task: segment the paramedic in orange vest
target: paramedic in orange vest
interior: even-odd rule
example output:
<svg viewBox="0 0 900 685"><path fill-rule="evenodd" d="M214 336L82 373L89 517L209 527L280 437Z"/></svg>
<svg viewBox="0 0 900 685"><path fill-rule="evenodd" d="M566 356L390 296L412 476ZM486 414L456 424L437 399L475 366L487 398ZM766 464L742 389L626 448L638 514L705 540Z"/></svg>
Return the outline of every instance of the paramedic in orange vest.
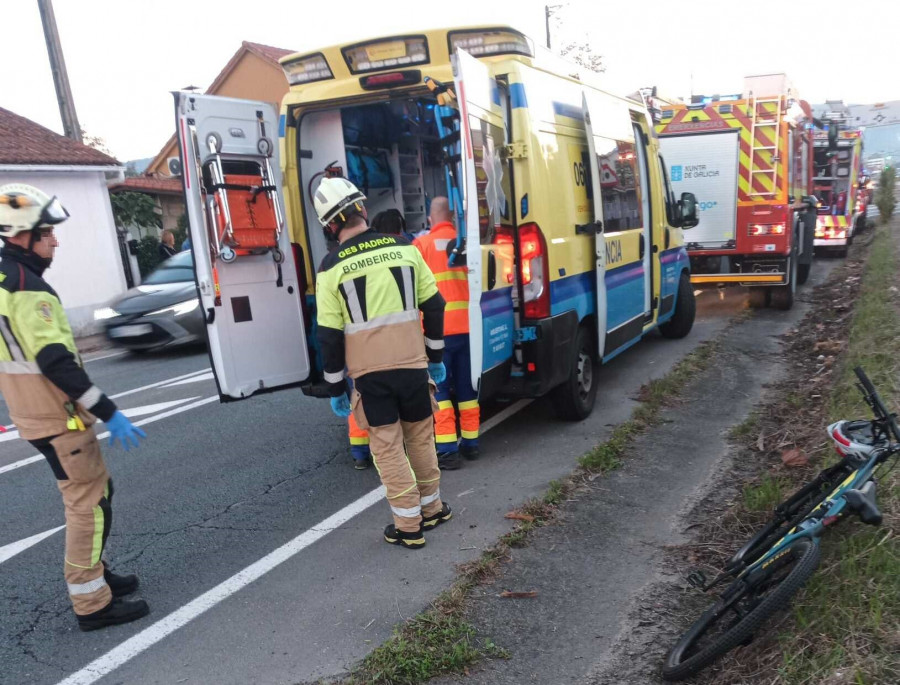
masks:
<svg viewBox="0 0 900 685"><path fill-rule="evenodd" d="M469 295L466 266L449 267L447 247L456 240L457 234L447 197L435 197L431 203L429 218L432 227L429 233L416 239L413 244L418 247L436 279L438 288L446 303L444 313L444 363L447 370L446 379L438 385L436 398L440 409L435 415L435 437L439 467L446 470L459 469L461 464L460 454L468 459L476 459L479 454L478 444L480 413L476 390L471 386L468 307ZM455 396L461 435L457 436L457 418L451 395Z"/></svg>

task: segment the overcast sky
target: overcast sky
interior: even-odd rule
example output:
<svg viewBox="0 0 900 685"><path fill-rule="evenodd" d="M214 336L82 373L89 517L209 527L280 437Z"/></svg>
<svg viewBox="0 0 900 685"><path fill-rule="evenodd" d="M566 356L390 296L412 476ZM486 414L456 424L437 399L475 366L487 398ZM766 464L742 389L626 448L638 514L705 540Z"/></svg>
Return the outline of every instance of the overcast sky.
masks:
<svg viewBox="0 0 900 685"><path fill-rule="evenodd" d="M55 0L54 7L79 121L88 134L104 138L113 154L123 161L156 155L175 127L171 90L190 85L207 87L245 39L303 52L329 45L431 27L482 24L513 24L540 42L544 41L544 3L531 0L416 0L401 3L351 0L249 0ZM900 99L900 79L895 68L900 57L900 3L895 0L777 0L773 2L572 0L558 3L552 23L552 41L587 40L604 59L608 89L624 93L655 84L663 94L740 93L743 75L786 71L804 98L815 104L831 98L862 104ZM36 0L1 0L4 34L0 47L3 82L0 105L61 133L62 129Z"/></svg>

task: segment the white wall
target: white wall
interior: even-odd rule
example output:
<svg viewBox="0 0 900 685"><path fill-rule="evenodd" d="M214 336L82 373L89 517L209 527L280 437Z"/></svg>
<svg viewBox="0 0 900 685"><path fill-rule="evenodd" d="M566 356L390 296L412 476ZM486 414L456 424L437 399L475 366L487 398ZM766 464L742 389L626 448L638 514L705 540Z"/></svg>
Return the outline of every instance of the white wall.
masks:
<svg viewBox="0 0 900 685"><path fill-rule="evenodd" d="M23 171L19 173L0 171L0 183L20 182L34 185L50 195L56 195L70 214L70 218L56 230L59 243L52 266L45 274L45 278L60 296L75 336L86 335L99 331L93 319L93 311L126 290L126 286L104 172L86 169L73 171Z"/></svg>

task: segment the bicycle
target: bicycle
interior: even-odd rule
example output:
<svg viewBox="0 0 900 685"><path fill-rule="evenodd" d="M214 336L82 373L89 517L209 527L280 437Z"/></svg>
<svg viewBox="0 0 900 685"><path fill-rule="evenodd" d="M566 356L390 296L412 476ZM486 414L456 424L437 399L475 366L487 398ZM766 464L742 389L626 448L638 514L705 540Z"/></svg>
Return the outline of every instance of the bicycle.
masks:
<svg viewBox="0 0 900 685"><path fill-rule="evenodd" d="M690 585L706 593L732 579L715 602L682 636L668 654L663 667L663 679L671 681L682 680L699 672L736 647L748 645L766 620L789 604L791 599L813 574L820 561L820 539L828 529L851 514L856 514L865 524L880 525L882 518L875 497L875 474L890 458L900 452L900 433L895 414L890 413L863 369L856 367L857 385L874 414L874 420L839 421L828 426L828 432L841 459L838 463L822 471L817 477L775 508L772 519L733 556L721 573L708 583L700 570L687 576Z"/></svg>

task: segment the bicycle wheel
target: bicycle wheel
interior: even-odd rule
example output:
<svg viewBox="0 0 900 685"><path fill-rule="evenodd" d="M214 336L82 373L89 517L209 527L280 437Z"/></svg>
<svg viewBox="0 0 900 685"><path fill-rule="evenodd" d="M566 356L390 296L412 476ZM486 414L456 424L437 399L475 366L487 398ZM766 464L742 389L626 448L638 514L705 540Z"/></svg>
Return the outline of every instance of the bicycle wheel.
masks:
<svg viewBox="0 0 900 685"><path fill-rule="evenodd" d="M682 680L697 673L734 648L747 642L770 616L779 610L787 607L792 597L809 579L819 564L820 552L817 542L808 538L799 538L790 544L764 569L757 571L751 581L744 579L736 581L723 593L724 597L738 596L736 600L726 602L721 597L695 622L670 651L663 666L663 679L671 681Z"/></svg>

